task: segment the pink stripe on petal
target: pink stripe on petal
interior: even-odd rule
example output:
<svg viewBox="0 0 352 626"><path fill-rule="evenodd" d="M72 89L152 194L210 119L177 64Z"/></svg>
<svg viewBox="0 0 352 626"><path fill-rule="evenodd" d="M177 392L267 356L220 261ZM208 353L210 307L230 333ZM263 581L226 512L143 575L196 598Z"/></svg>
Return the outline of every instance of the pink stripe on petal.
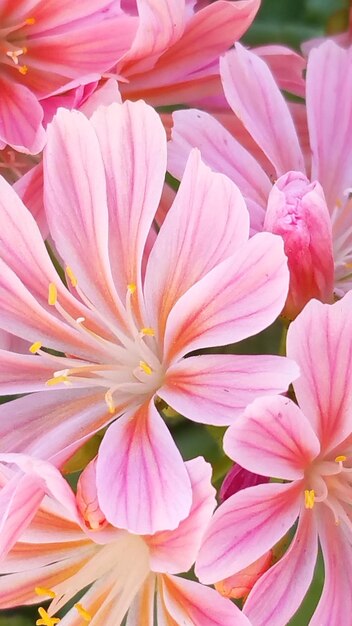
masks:
<svg viewBox="0 0 352 626"><path fill-rule="evenodd" d="M257 397L286 391L289 385L298 375L299 370L294 362L282 357L259 355L254 356L232 355L205 355L201 356L190 357L172 365L168 368L163 386L158 390L158 395L177 411L181 414L197 422L219 425L227 425L233 423L234 419Z"/></svg>
<svg viewBox="0 0 352 626"><path fill-rule="evenodd" d="M300 315L292 324L288 332L287 343L287 354L297 361L301 371L301 376L294 384L296 395L302 410L310 421L320 440L323 451L333 450L337 446L351 433L352 427L352 331L351 316L352 294L350 291L343 299L332 305L326 305L314 300L310 301Z"/></svg>
<svg viewBox="0 0 352 626"><path fill-rule="evenodd" d="M133 412L131 411L117 421L110 427L103 440L99 450L97 466L97 482L99 505L109 522L119 528L125 528L131 532L141 534L150 534L159 530L176 528L181 520L186 518L191 508L192 498L190 479L180 454L165 424L151 401Z"/></svg>
<svg viewBox="0 0 352 626"><path fill-rule="evenodd" d="M146 304L153 324L158 327L160 337L163 336L168 315L173 306L186 291L218 264L231 255L248 240L249 228L249 216L242 196L237 187L223 175L214 173L202 163L199 152L195 150L191 152L179 190L161 228L150 255L146 270L145 289Z"/></svg>
<svg viewBox="0 0 352 626"><path fill-rule="evenodd" d="M53 376L53 367L52 362L34 356L20 354L4 350L0 350L0 395L24 393L42 390L48 390L50 389L45 383Z"/></svg>
<svg viewBox="0 0 352 626"><path fill-rule="evenodd" d="M231 107L271 162L274 168L272 174L277 177L289 170L305 171L303 157L293 122L287 105L266 63L256 55L237 43L234 50L229 51L220 62L222 81L226 97Z"/></svg>
<svg viewBox="0 0 352 626"><path fill-rule="evenodd" d="M232 343L241 340L258 332L269 325L281 311L286 298L289 276L281 238L267 233L259 233L253 237L232 256L217 266L185 293L175 305L171 311L168 319L165 336L165 360L172 360L194 350L207 347Z"/></svg>
<svg viewBox="0 0 352 626"><path fill-rule="evenodd" d="M247 488L238 492L223 503L215 513L206 533L196 564L196 574L204 584L217 582L240 571L255 561L276 544L294 523L298 515L302 499L303 487L301 482L289 484L270 483Z"/></svg>
<svg viewBox="0 0 352 626"><path fill-rule="evenodd" d="M281 626L289 621L299 607L308 589L313 577L318 551L318 539L315 513L304 509L301 514L297 531L287 551L276 564L263 574L250 593L244 605L244 611L253 626Z"/></svg>
<svg viewBox="0 0 352 626"><path fill-rule="evenodd" d="M249 405L240 419L225 433L224 448L227 454L245 468L256 473L288 480L303 478L305 470L320 453L320 444L308 420L296 405L288 398L280 396L270 396L266 398L259 398Z"/></svg>

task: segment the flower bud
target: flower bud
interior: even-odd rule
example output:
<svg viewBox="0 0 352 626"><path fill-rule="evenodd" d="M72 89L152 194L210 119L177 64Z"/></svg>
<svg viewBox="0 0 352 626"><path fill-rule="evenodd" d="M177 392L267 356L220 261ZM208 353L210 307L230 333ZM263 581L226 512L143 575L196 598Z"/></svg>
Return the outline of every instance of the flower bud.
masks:
<svg viewBox="0 0 352 626"><path fill-rule="evenodd" d="M225 477L220 490L219 496L221 502L227 499L238 491L245 488L268 482L270 478L250 472L238 464L234 464Z"/></svg>
<svg viewBox="0 0 352 626"><path fill-rule="evenodd" d="M215 584L215 587L220 594L228 598L239 599L246 598L254 585L264 573L268 570L272 563L272 550L270 550L250 565L239 572Z"/></svg>
<svg viewBox="0 0 352 626"><path fill-rule="evenodd" d="M264 223L264 230L281 235L284 241L284 249L288 259L288 265L290 272L289 292L283 312L284 316L290 319L294 319L310 299L315 298L328 303L333 302L334 267L331 220L321 185L317 182L311 183L302 173L292 171L280 177L274 185L269 195L267 210Z"/></svg>
<svg viewBox="0 0 352 626"><path fill-rule="evenodd" d="M80 512L87 528L91 530L99 530L105 527L108 523L104 515L100 509L97 496L96 481L96 457L88 464L81 474L77 486L76 499L78 509Z"/></svg>

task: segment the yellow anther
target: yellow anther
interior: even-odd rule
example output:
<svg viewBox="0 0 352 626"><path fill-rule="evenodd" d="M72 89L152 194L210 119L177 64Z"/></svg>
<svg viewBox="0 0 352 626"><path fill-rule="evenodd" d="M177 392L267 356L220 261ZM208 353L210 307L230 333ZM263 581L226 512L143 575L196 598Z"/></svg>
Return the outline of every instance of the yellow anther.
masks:
<svg viewBox="0 0 352 626"><path fill-rule="evenodd" d="M44 587L35 587L35 593L40 596L46 596L51 598L55 598L56 597L56 593L54 591Z"/></svg>
<svg viewBox="0 0 352 626"><path fill-rule="evenodd" d="M73 287L76 287L78 283L77 279L72 270L68 265L66 268L66 272L68 276Z"/></svg>
<svg viewBox="0 0 352 626"><path fill-rule="evenodd" d="M25 65L21 66L17 66L19 67L17 68L20 74L25 75L26 75L28 71L28 67Z"/></svg>
<svg viewBox="0 0 352 626"><path fill-rule="evenodd" d="M139 364L140 368L148 375L150 375L152 374L152 370L150 366L144 361L140 361Z"/></svg>
<svg viewBox="0 0 352 626"><path fill-rule="evenodd" d="M53 306L56 304L57 300L57 288L54 282L49 284L48 300L48 304Z"/></svg>
<svg viewBox="0 0 352 626"><path fill-rule="evenodd" d="M142 336L155 336L155 330L153 328L145 327L147 328L142 328L140 332Z"/></svg>
<svg viewBox="0 0 352 626"><path fill-rule="evenodd" d="M342 463L346 461L347 457L344 455L340 455L336 457L335 460L336 463L340 463L340 462Z"/></svg>
<svg viewBox="0 0 352 626"><path fill-rule="evenodd" d="M315 501L315 491L313 490L306 490L304 491L305 499L305 508L308 509L313 509L313 508Z"/></svg>
<svg viewBox="0 0 352 626"><path fill-rule="evenodd" d="M107 391L105 395L105 401L108 407L109 413L113 414L115 412L115 408L111 391Z"/></svg>
<svg viewBox="0 0 352 626"><path fill-rule="evenodd" d="M43 607L39 607L38 611L41 619L36 620L36 626L54 626L60 622L60 618L51 617Z"/></svg>
<svg viewBox="0 0 352 626"><path fill-rule="evenodd" d="M83 606L79 603L77 604L74 605L74 606L80 615L86 622L90 622L92 618L88 611L85 610Z"/></svg>
<svg viewBox="0 0 352 626"><path fill-rule="evenodd" d="M136 284L132 283L131 283L127 285L129 293L132 295L136 290Z"/></svg>
<svg viewBox="0 0 352 626"><path fill-rule="evenodd" d="M29 347L29 351L33 354L35 354L42 346L41 342L38 341L34 343Z"/></svg>
<svg viewBox="0 0 352 626"><path fill-rule="evenodd" d="M70 383L70 381L68 377L66 376L57 376L47 380L45 384L48 386L53 386L60 383Z"/></svg>
<svg viewBox="0 0 352 626"><path fill-rule="evenodd" d="M32 25L36 23L36 21L34 17L30 17L25 20L25 23L28 25Z"/></svg>

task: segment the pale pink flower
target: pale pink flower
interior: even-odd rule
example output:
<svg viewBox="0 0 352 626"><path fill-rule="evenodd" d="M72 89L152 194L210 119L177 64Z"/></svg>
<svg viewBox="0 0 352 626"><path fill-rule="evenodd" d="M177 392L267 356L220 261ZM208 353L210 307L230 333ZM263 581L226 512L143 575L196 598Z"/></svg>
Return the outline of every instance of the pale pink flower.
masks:
<svg viewBox="0 0 352 626"><path fill-rule="evenodd" d="M235 114L262 152L260 159L254 156L214 119L205 113L194 110L174 112L173 140L170 145L169 169L173 175L181 176L189 149L196 146L201 150L202 158L215 170L227 174L239 187L244 195L250 212L253 231L262 230L269 196L274 181L292 170L307 177L306 183L318 181L322 187L331 219L335 269L335 291L340 296L352 287L352 223L351 200L352 161L350 136L352 128L352 48L342 49L330 40L309 53L306 80L306 108L302 105L289 106L284 99L268 67L260 57L238 44L221 59L221 74L226 97ZM321 236L314 230L312 238Z"/></svg>
<svg viewBox="0 0 352 626"><path fill-rule="evenodd" d="M92 626L121 625L127 612L127 626L152 626L157 618L157 624L208 626L250 626L250 621L233 604L215 591L196 582L176 576L179 572L187 572L196 558L202 538L215 506L215 491L211 484L211 466L200 457L185 464L192 488L192 505L187 517L174 531L165 531L147 536L134 535L110 526L96 525L96 513L91 510L86 518L94 529L82 533L83 521L75 505L74 496L65 481L47 464L23 459L19 461L25 470L39 473L47 478L47 491L57 497L59 505L52 499L47 499L25 534L1 564L0 608L4 609L24 604L34 604L52 599L48 609L39 608L43 622L52 625L59 621L61 626L77 626L88 621ZM94 464L87 468L89 476L83 477L80 498L94 499ZM54 614L88 586L90 587L60 621Z"/></svg>
<svg viewBox="0 0 352 626"><path fill-rule="evenodd" d="M64 286L49 258L36 223L10 186L2 179L0 201L0 328L33 344L28 355L2 350L0 364L0 393L32 393L0 408L0 433L3 451L27 452L60 465L91 435L114 420L101 443L97 465L99 506L110 523L140 534L177 526L188 514L191 503L190 483L180 454L157 408L160 398L190 420L217 425L229 425L249 402L260 395L282 392L297 374L295 363L277 356L208 355L183 357L196 350L237 342L267 327L279 313L287 296L288 272L281 238L265 232L248 240L248 213L237 187L223 175L215 174L201 162L197 150L192 153L180 188L147 258L144 252L150 248L149 234L162 191L166 162L166 138L159 116L143 102L102 107L88 120L82 113L61 110L49 128L44 161L45 200L50 234L60 258L64 261L69 289ZM10 486L2 499L5 512ZM4 530L0 541L7 546Z"/></svg>
<svg viewBox="0 0 352 626"><path fill-rule="evenodd" d="M325 583L318 606L310 622L311 626L328 626L345 623L352 610L352 525L351 521L352 489L352 338L351 310L352 291L332 306L312 300L288 329L287 352L300 366L301 376L293 385L300 408L288 398L277 396L258 399L248 406L243 415L226 433L224 444L227 454L251 471L281 479L277 482L247 488L235 494L219 507L207 531L196 569L202 582L208 583L230 576L255 561L278 542L299 520L286 554L254 585L243 610L255 626L282 626L288 622L301 603L312 580L317 557L319 540L324 559Z"/></svg>
<svg viewBox="0 0 352 626"><path fill-rule="evenodd" d="M43 126L43 110L40 101L77 79L90 75L92 80L98 80L103 72L111 68L130 47L137 27L136 19L124 14L115 0L87 0L83 2L74 2L68 0L0 0L0 140L0 149L7 144L22 152L35 154L42 150L45 142L45 134ZM117 26L120 33L116 37Z"/></svg>

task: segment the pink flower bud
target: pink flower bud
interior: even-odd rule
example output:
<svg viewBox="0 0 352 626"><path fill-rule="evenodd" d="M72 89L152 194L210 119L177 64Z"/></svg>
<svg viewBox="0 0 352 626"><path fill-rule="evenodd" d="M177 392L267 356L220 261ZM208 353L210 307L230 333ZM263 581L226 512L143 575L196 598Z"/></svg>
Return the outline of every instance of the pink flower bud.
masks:
<svg viewBox="0 0 352 626"><path fill-rule="evenodd" d="M96 458L89 463L81 474L77 486L77 491L76 495L77 505L86 526L91 530L99 530L105 527L108 523L104 515L100 509L97 497L96 480Z"/></svg>
<svg viewBox="0 0 352 626"><path fill-rule="evenodd" d="M331 220L321 185L317 182L311 183L302 173L292 171L279 178L274 185L269 195L268 204L264 225L264 230L281 235L284 241L284 249L288 259L288 265L290 272L289 292L283 312L283 316L293 319L298 315L308 301L313 298L329 303L333 301L334 267L331 225Z"/></svg>
<svg viewBox="0 0 352 626"><path fill-rule="evenodd" d="M220 594L228 598L239 599L246 598L254 585L264 573L268 570L272 563L272 550L270 550L254 562L239 572L215 584L215 587Z"/></svg>
<svg viewBox="0 0 352 626"><path fill-rule="evenodd" d="M225 477L221 487L219 496L221 502L227 499L238 491L245 488L268 482L270 478L250 472L238 464L234 464Z"/></svg>

